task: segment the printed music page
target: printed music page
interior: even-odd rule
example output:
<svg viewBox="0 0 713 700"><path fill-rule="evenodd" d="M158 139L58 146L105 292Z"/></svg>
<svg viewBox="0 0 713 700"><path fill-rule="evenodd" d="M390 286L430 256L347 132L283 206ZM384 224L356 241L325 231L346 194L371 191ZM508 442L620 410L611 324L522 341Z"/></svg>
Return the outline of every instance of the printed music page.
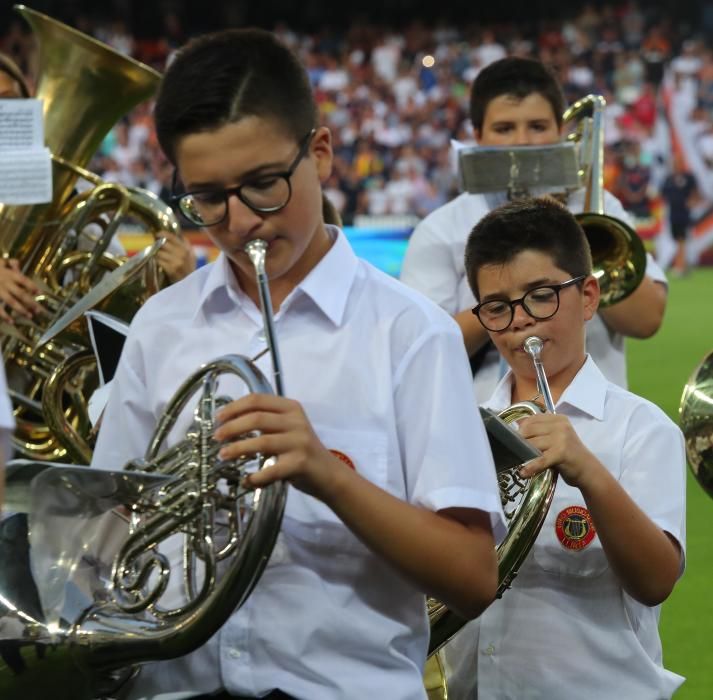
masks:
<svg viewBox="0 0 713 700"><path fill-rule="evenodd" d="M44 144L44 140L41 99L0 99L0 204L19 205L43 203L52 201L52 177L51 154Z"/></svg>

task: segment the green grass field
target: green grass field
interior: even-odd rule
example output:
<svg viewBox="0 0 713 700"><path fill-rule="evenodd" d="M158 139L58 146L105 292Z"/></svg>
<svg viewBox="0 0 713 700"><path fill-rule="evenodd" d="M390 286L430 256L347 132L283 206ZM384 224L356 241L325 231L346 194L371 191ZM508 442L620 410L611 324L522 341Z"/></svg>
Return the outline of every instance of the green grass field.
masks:
<svg viewBox="0 0 713 700"><path fill-rule="evenodd" d="M666 667L686 677L687 681L676 695L676 700L711 700L713 696L713 498L706 495L689 472L687 499L687 570L670 599L664 604L661 620L664 659ZM684 385L695 367L713 348L713 268L702 268L683 279L670 279L669 301L663 326L654 338L643 341L630 341L628 345L629 382L631 390L651 400L663 408L673 420L678 421L678 407Z"/></svg>

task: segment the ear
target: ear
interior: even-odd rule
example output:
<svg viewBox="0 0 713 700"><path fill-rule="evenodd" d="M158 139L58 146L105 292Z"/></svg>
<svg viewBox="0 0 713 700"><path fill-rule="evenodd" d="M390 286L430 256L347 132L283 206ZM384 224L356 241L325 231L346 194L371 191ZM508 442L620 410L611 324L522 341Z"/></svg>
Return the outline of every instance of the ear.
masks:
<svg viewBox="0 0 713 700"><path fill-rule="evenodd" d="M476 141L479 145L481 138L482 130L474 127L473 132Z"/></svg>
<svg viewBox="0 0 713 700"><path fill-rule="evenodd" d="M584 320L589 321L596 313L599 305L600 295L600 290L597 278L593 275L589 275L582 283L582 292Z"/></svg>
<svg viewBox="0 0 713 700"><path fill-rule="evenodd" d="M323 183L327 180L332 171L333 153L332 148L331 133L328 127L320 126L317 130L312 140L310 148L311 154L315 159L320 182Z"/></svg>

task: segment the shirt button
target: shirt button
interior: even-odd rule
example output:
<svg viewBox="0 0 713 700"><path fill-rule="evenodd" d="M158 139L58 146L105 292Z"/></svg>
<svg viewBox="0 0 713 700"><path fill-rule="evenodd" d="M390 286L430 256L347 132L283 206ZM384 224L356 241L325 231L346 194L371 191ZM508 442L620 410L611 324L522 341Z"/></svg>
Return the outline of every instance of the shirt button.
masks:
<svg viewBox="0 0 713 700"><path fill-rule="evenodd" d="M236 659L240 658L241 654L239 650L235 648L231 648L229 651L229 656L234 659Z"/></svg>
<svg viewBox="0 0 713 700"><path fill-rule="evenodd" d="M495 650L494 644L490 643L483 653L488 656L492 656L494 654Z"/></svg>

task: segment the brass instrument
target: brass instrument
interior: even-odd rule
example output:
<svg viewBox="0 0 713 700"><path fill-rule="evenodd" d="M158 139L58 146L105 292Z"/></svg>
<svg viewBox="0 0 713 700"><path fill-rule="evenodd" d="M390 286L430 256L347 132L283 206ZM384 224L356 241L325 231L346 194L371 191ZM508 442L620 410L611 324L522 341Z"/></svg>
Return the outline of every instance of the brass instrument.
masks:
<svg viewBox="0 0 713 700"><path fill-rule="evenodd" d="M580 176L585 187L585 200L583 212L574 216L584 230L590 246L593 264L593 274L598 278L600 289L600 307L610 306L626 298L637 288L645 276L646 266L646 253L643 243L634 230L622 221L604 213L603 165L604 149L603 134L604 130L603 117L606 101L601 95L588 95L575 103L564 112L563 119L564 124L577 121L577 130L568 137L579 144L579 160Z"/></svg>
<svg viewBox="0 0 713 700"><path fill-rule="evenodd" d="M17 467L42 471L30 481L35 496L29 510L33 555L43 550L43 532L50 541L55 530L63 553L49 551L46 577L32 575L42 569L42 560L30 568L28 556L3 557L3 542L18 541L17 551L28 553L27 532L17 527L13 538L4 524L0 545L0 694L4 700L50 697L60 700L85 700L114 691L135 664L185 655L205 643L246 599L261 575L278 534L287 495L287 483L277 482L264 489L246 490L240 485L245 474L270 462L264 455L227 462L216 458L221 445L213 439L216 410L230 399L218 394L220 376L239 377L251 392L273 393L269 382L250 359L228 354L201 367L178 388L157 425L144 459L129 463L122 473L34 462ZM111 565L97 560L86 537L102 527L88 527L76 517L112 509L121 502L131 510L127 534L119 538ZM271 354L276 391L282 393L281 369L276 345L265 265L266 243L255 239L245 246L258 276L265 333ZM164 449L165 439L195 394L199 395L191 426L182 439ZM175 572L161 547L169 548L177 536L181 540L182 570ZM11 508L22 506L23 483L16 488L10 463L7 500ZM45 601L70 588L76 591L50 616ZM62 585L51 587L45 581L55 578ZM76 529L63 533L60 522ZM179 583L179 598L169 585ZM115 534L116 522L104 529ZM24 577L24 586L11 585ZM75 551L66 544L75 540ZM116 511L107 512L116 521Z"/></svg>
<svg viewBox="0 0 713 700"><path fill-rule="evenodd" d="M0 340L17 427L13 440L15 452L32 459L60 460L67 457L67 451L46 424L43 406L43 394L47 379L57 366L90 345L87 336L58 337L44 344L37 343L44 331L74 303L91 292L104 274L120 266L122 261L106 251L121 221L129 216L156 233L160 230L179 232L178 222L170 208L148 192L105 182L84 168L108 131L124 113L153 94L161 78L157 72L48 17L23 6L15 8L28 21L37 37L41 54L36 97L43 101L45 138L53 157L53 200L48 204L21 206L0 205L0 255L19 259L21 270L42 290L38 300L48 312L30 321L14 313L14 324L0 324ZM152 260L147 260L146 266L138 269L122 290L101 300L101 309L128 321L145 299L162 284ZM94 373L84 368L68 378L55 411L82 433L81 414L95 383ZM89 191L74 195L75 185L80 178L94 185ZM82 251L82 244L89 239L91 249Z"/></svg>
<svg viewBox="0 0 713 700"><path fill-rule="evenodd" d="M565 140L554 144L486 147L477 146L461 148L458 152L460 186L469 193L506 193L510 201L532 196L532 191L549 192L558 200L565 200L575 191L584 187L585 199L582 213L575 215L588 240L593 260L593 273L598 279L600 287L600 307L607 307L623 300L635 290L644 278L647 260L644 245L634 230L622 221L604 213L603 164L604 154L604 128L603 117L606 101L600 95L588 95L572 105L563 115L563 125L575 127ZM501 202L497 196L491 207Z"/></svg>
<svg viewBox="0 0 713 700"><path fill-rule="evenodd" d="M713 497L713 352L710 352L692 373L684 388L679 408L679 422L684 435L686 450L689 466L697 481L707 494Z"/></svg>
<svg viewBox="0 0 713 700"><path fill-rule="evenodd" d="M512 583L535 541L545 520L554 495L558 472L550 468L526 480L518 474L522 464L504 467L496 463L501 500L508 525L507 535L497 547L498 571L498 588L495 598L500 599ZM442 603L429 598L428 605L431 634L424 678L429 700L448 700L446 663L441 650L447 643L467 622L447 609ZM555 409L546 375L540 357L543 345L542 340L535 336L528 337L523 346L533 361L536 375L538 394L547 411L554 413ZM541 412L542 408L536 402L524 401L512 405L498 414L499 418L507 424ZM513 430L513 439L524 442Z"/></svg>

